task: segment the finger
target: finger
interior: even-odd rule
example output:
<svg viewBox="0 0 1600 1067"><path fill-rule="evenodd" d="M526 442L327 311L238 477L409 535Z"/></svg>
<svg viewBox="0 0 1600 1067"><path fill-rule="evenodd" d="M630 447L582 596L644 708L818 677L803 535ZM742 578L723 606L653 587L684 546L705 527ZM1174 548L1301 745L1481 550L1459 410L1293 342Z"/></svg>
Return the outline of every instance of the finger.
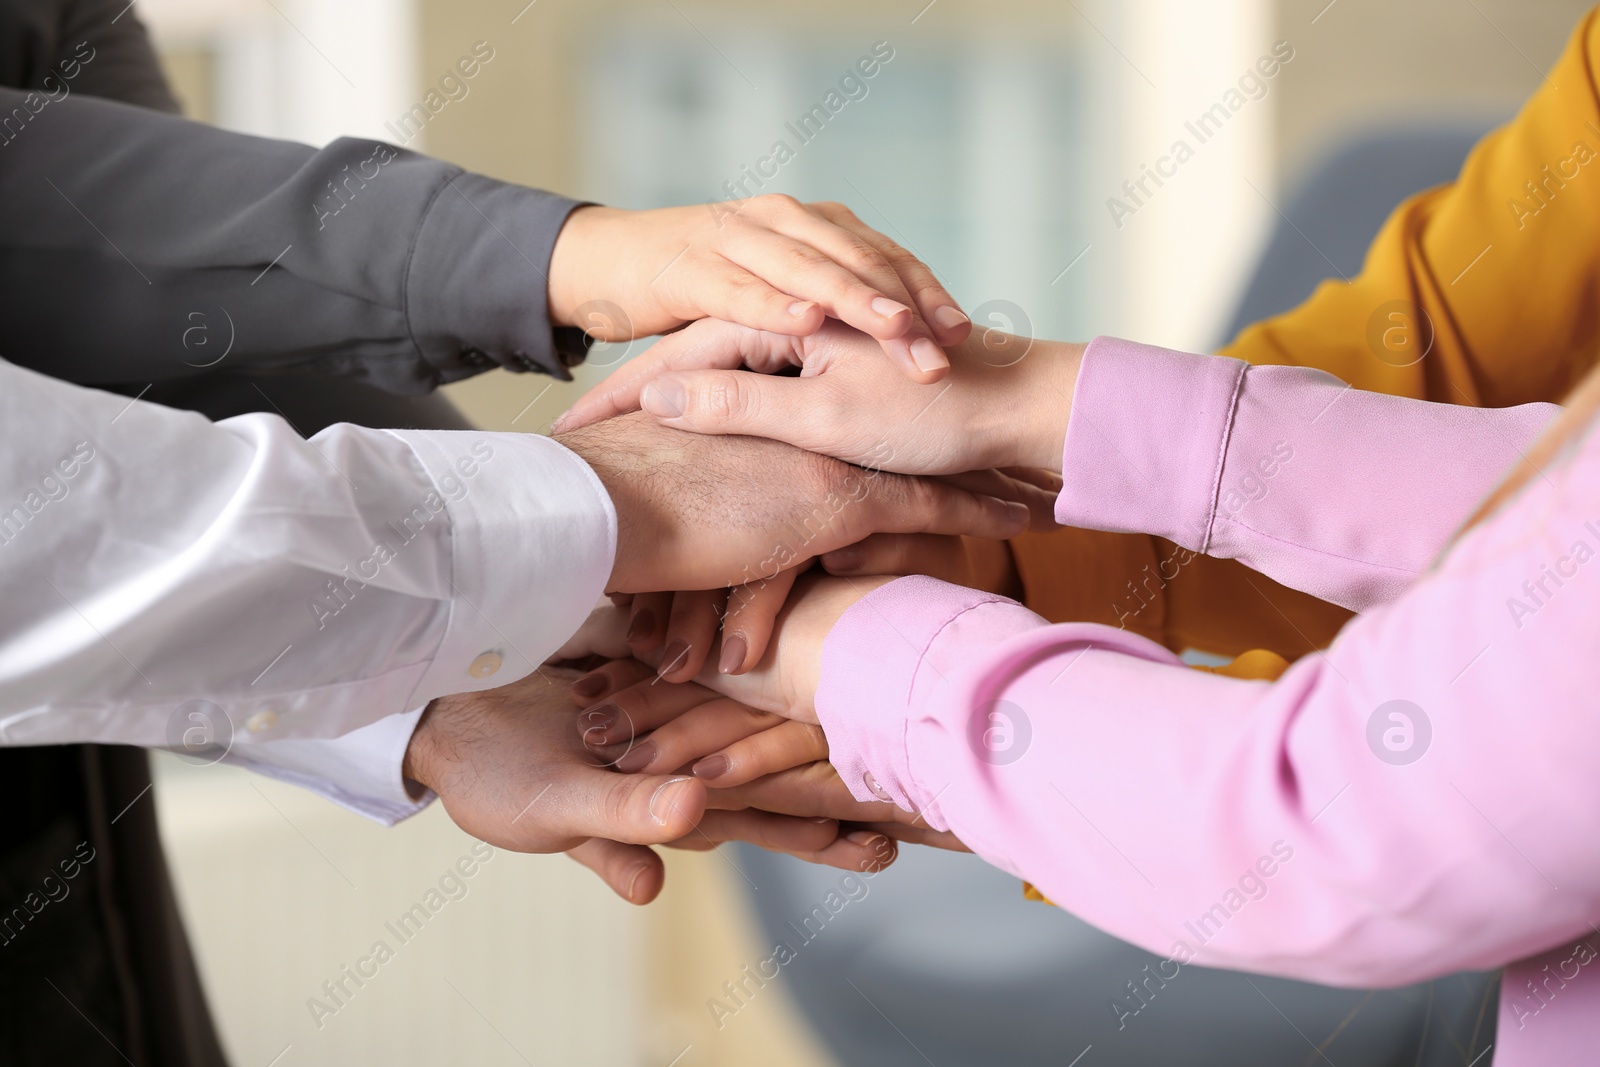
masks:
<svg viewBox="0 0 1600 1067"><path fill-rule="evenodd" d="M826 554L820 559L826 572L839 576L925 575L955 584L969 585L970 570L962 541L956 537L927 534L875 534L861 541Z"/></svg>
<svg viewBox="0 0 1600 1067"><path fill-rule="evenodd" d="M753 807L784 814L814 817L830 817L842 821L868 823L897 821L897 815L907 820L913 817L891 803L880 801L856 801L830 764L820 762L769 775L740 786L709 790L707 806L713 809Z"/></svg>
<svg viewBox="0 0 1600 1067"><path fill-rule="evenodd" d="M627 765L619 768L629 772L643 770L647 761L636 750L650 745L647 736L693 708L725 699L694 683L668 683L649 678L612 692L605 702L591 707L578 716L577 726L584 743L593 749L620 744L630 745L631 757ZM669 770L680 764L666 765Z"/></svg>
<svg viewBox="0 0 1600 1067"><path fill-rule="evenodd" d="M663 861L651 848L599 838L592 839L568 851L568 856L593 871L622 899L637 905L649 904L658 895L664 884L665 874Z"/></svg>
<svg viewBox="0 0 1600 1067"><path fill-rule="evenodd" d="M883 256L913 300L922 318L932 329L934 338L942 345L949 346L962 343L971 332L971 320L923 261L888 237L866 225L845 205L829 202L809 204L810 209L864 241Z"/></svg>
<svg viewBox="0 0 1600 1067"><path fill-rule="evenodd" d="M882 829L854 828L841 834L838 822L828 819L796 818L753 809L730 811L707 811L697 832L668 846L704 852L722 842L735 840L744 841L772 851L786 853L808 862L866 873L885 869L898 856L895 842Z"/></svg>
<svg viewBox="0 0 1600 1067"><path fill-rule="evenodd" d="M776 714L754 710L736 701L720 698L708 700L701 696L700 703L683 711L659 726L617 762L618 769L627 772L669 773L693 763L734 743L786 721Z"/></svg>
<svg viewBox="0 0 1600 1067"><path fill-rule="evenodd" d="M969 852L972 851L952 833L948 831L937 831L927 827L925 823L910 825L894 822L865 824L867 829L874 830L905 843L924 845L950 851Z"/></svg>
<svg viewBox="0 0 1600 1067"><path fill-rule="evenodd" d="M718 320L701 320L656 342L643 354L621 367L585 395L552 424L551 434L565 433L608 418L638 410L640 392L645 384L662 374L675 371L748 368L765 374L801 363L801 355L792 338L783 335L765 334Z"/></svg>
<svg viewBox="0 0 1600 1067"><path fill-rule="evenodd" d="M819 252L826 260L843 267L866 286L852 290L845 305L835 310L835 316L880 340L903 339L904 345L883 344L886 352L910 379L926 384L940 380L948 373L949 359L922 317L909 314L913 298L895 267L877 245L815 211L796 204L799 210L782 210L769 213L768 224L779 234L802 242ZM866 324L878 310L896 306L908 309L904 322L896 320L892 332L881 332ZM859 302L861 292L883 294L866 301L864 308ZM910 260L915 260L881 235L873 234ZM855 219L843 205L832 205L836 213ZM878 306L875 301L887 299L886 303ZM903 352L910 362L901 362ZM730 248L741 247L730 240Z"/></svg>
<svg viewBox="0 0 1600 1067"><path fill-rule="evenodd" d="M627 688L644 678L652 676L653 672L639 662L629 659L619 659L608 663L578 677L571 684L571 693L576 704L581 708L588 707L600 701L608 695Z"/></svg>
<svg viewBox="0 0 1600 1067"><path fill-rule="evenodd" d="M1018 481L1035 485L1053 494L1059 494L1063 485L1062 473L1044 468L1021 467L1019 468L1003 468L1000 472Z"/></svg>
<svg viewBox="0 0 1600 1067"><path fill-rule="evenodd" d="M550 659L556 661L577 660L596 655L611 659L631 656L625 635L631 617L629 608L619 606L613 602L602 602L590 615L579 629Z"/></svg>
<svg viewBox="0 0 1600 1067"><path fill-rule="evenodd" d="M727 613L723 620L718 672L724 674L741 674L752 668L765 654L776 620L801 569L790 568L775 575L729 590Z"/></svg>
<svg viewBox="0 0 1600 1067"><path fill-rule="evenodd" d="M824 551L858 541L873 533L912 533L957 534L1005 540L1027 530L1032 516L1026 504L972 493L936 480L870 472L871 486L864 499L868 506L859 513L844 511L845 527L856 526L853 536L847 536Z"/></svg>
<svg viewBox="0 0 1600 1067"><path fill-rule="evenodd" d="M829 752L828 744L821 728L813 724L782 719L773 725L727 743L718 750L697 760L690 768L694 776L715 787L732 787L742 785L762 777L827 759Z"/></svg>
<svg viewBox="0 0 1600 1067"><path fill-rule="evenodd" d="M743 841L773 851L810 853L824 849L837 839L840 827L836 820L782 815L756 809L708 810L695 830L674 847L701 848L732 841Z"/></svg>
<svg viewBox="0 0 1600 1067"><path fill-rule="evenodd" d="M696 590L672 595L669 621L665 633L665 645L658 668L658 675L667 682L687 682L697 675L716 643L721 618L727 605L727 590Z"/></svg>
<svg viewBox="0 0 1600 1067"><path fill-rule="evenodd" d="M915 318L908 293L882 256L860 239L818 219L820 226L841 238L827 241L828 249L819 249L811 241L759 225L744 224L731 231L721 251L728 260L759 278L765 278L796 297L816 302L830 315L880 340L903 337L913 330ZM828 250L852 260L852 266L841 265ZM763 326L776 332L797 333L802 331ZM865 271L851 269L855 264L866 267Z"/></svg>
<svg viewBox="0 0 1600 1067"><path fill-rule="evenodd" d="M990 469L938 476L940 480L975 493L993 496L1006 500L1020 502L1028 507L1030 515L1030 529L1041 532L1059 529L1061 524L1055 519L1055 509L1060 489L1059 481L1054 490L1032 481L1018 478L997 470Z"/></svg>
<svg viewBox="0 0 1600 1067"><path fill-rule="evenodd" d="M631 615L626 637L626 643L632 654L636 656L655 652L661 649L666 639L667 626L670 620L674 594L666 592L654 592L637 594L631 606Z"/></svg>
<svg viewBox="0 0 1600 1067"><path fill-rule="evenodd" d="M899 855L896 842L887 835L874 829L853 829L839 835L828 847L811 854L791 853L801 859L822 865L864 873L875 873L889 867Z"/></svg>
<svg viewBox="0 0 1600 1067"><path fill-rule="evenodd" d="M789 288L780 273L751 269L719 252L686 256L682 269L674 272L663 302L672 315L685 320L716 319L757 330L792 335L804 335L819 330L826 317L826 310L803 292ZM738 223L728 229L751 230L750 224Z"/></svg>
<svg viewBox="0 0 1600 1067"><path fill-rule="evenodd" d="M658 844L676 840L691 832L706 808L706 787L693 777L618 773L598 768L577 768L559 808L545 813L553 831L577 836L600 837L633 844Z"/></svg>

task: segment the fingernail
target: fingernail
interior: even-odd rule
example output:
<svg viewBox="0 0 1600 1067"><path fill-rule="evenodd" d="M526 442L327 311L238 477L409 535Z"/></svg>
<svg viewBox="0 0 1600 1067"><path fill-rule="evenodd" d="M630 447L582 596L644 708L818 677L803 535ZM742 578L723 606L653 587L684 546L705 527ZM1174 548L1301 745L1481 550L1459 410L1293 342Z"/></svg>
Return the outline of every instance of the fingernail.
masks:
<svg viewBox="0 0 1600 1067"><path fill-rule="evenodd" d="M686 393L683 384L669 378L650 382L643 390L640 399L641 407L647 412L660 418L675 418L682 415L686 406Z"/></svg>
<svg viewBox="0 0 1600 1067"><path fill-rule="evenodd" d="M675 640L667 646L663 653L663 658L657 669L658 677L662 677L684 665L690 651L690 645L682 640Z"/></svg>
<svg viewBox="0 0 1600 1067"><path fill-rule="evenodd" d="M864 552L859 548L852 545L823 554L823 564L825 569L833 573L852 572L860 569L864 562Z"/></svg>
<svg viewBox="0 0 1600 1067"><path fill-rule="evenodd" d="M649 636L654 631L656 624L654 613L646 608L636 613L632 619L626 637L626 642L631 643Z"/></svg>
<svg viewBox="0 0 1600 1067"><path fill-rule="evenodd" d="M886 840L880 833L864 830L857 830L844 835L847 840L858 846L865 847L872 845L881 840Z"/></svg>
<svg viewBox="0 0 1600 1067"><path fill-rule="evenodd" d="M825 825L834 822L833 819L826 817L815 817L810 820L815 824L820 825Z"/></svg>
<svg viewBox="0 0 1600 1067"><path fill-rule="evenodd" d="M870 306L874 312L885 318L892 318L901 314L909 314L910 308L895 301L880 296L873 299Z"/></svg>
<svg viewBox="0 0 1600 1067"><path fill-rule="evenodd" d="M942 350L929 338L919 338L911 343L910 349L913 360L918 369L925 372L943 369L949 366L948 359Z"/></svg>
<svg viewBox="0 0 1600 1067"><path fill-rule="evenodd" d="M571 687L573 694L579 697L596 697L605 691L609 684L608 676L600 672L592 672L574 681ZM631 640L632 635L631 630L629 636Z"/></svg>
<svg viewBox="0 0 1600 1067"><path fill-rule="evenodd" d="M629 881L626 898L631 902L637 902L636 890L637 882L648 868L647 865L641 864L635 868L633 875Z"/></svg>
<svg viewBox="0 0 1600 1067"><path fill-rule="evenodd" d="M789 306L788 313L792 316L798 318L806 316L813 308L817 306L815 302L809 301L797 301Z"/></svg>
<svg viewBox="0 0 1600 1067"><path fill-rule="evenodd" d="M619 709L616 704L608 702L592 709L583 716L586 734L590 730L601 732L609 730L619 719Z"/></svg>
<svg viewBox="0 0 1600 1067"><path fill-rule="evenodd" d="M727 773L731 766L731 760L725 755L718 754L699 760L690 768L695 777L705 780L717 779Z"/></svg>
<svg viewBox="0 0 1600 1067"><path fill-rule="evenodd" d="M649 812L658 824L665 825L668 821L663 813L658 812L658 803L664 800L664 795L674 786L692 779L682 777L671 779L657 787L651 797L649 804ZM672 806L669 800L666 806L669 812Z"/></svg>
<svg viewBox="0 0 1600 1067"><path fill-rule="evenodd" d="M652 762L657 754L657 747L651 742L645 742L632 748L615 763L616 769L625 773L634 773L641 770Z"/></svg>
<svg viewBox="0 0 1600 1067"><path fill-rule="evenodd" d="M953 305L946 305L933 312L933 319L936 324L946 329L952 329L970 322L969 317Z"/></svg>
<svg viewBox="0 0 1600 1067"><path fill-rule="evenodd" d="M1019 522L1025 527L1031 524L1031 513L1027 505L1016 501L1005 502L1008 515L1014 522Z"/></svg>
<svg viewBox="0 0 1600 1067"><path fill-rule="evenodd" d="M745 638L741 635L735 634L723 642L719 665L719 671L723 674L733 674L742 666L747 654L748 646Z"/></svg>

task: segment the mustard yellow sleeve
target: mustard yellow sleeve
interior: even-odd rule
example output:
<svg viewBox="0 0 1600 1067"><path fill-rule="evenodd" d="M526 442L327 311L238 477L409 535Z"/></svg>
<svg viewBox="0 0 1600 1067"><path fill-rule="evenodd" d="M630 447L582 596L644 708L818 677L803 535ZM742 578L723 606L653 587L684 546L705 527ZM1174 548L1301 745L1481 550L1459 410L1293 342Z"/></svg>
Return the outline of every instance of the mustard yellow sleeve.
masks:
<svg viewBox="0 0 1600 1067"><path fill-rule="evenodd" d="M1504 406L1561 399L1600 357L1600 312L1595 311L1600 260L1600 8L1582 20L1557 65L1514 120L1476 145L1455 182L1415 195L1396 208L1375 240L1358 277L1324 282L1301 307L1245 329L1221 354L1255 363L1319 367L1362 389L1472 406ZM1171 544L1146 536L1065 532L1016 539L1011 545L1030 608L1053 620L1117 621L1137 601L1137 613L1121 622L1177 651L1191 646L1228 655L1259 647L1293 658L1329 642L1350 613L1283 587L1233 561L1194 556L1178 564Z"/></svg>

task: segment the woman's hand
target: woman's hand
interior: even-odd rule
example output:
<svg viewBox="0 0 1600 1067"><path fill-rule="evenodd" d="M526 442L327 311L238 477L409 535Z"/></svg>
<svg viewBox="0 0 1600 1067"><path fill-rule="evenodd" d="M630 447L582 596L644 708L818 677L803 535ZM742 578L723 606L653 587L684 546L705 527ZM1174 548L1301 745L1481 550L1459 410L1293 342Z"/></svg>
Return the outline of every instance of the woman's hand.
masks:
<svg viewBox="0 0 1600 1067"><path fill-rule="evenodd" d="M904 376L924 384L942 379L950 362L941 347L962 342L972 323L926 266L890 239L864 225L843 204L803 204L785 195L766 195L735 202L639 211L592 206L574 210L553 247L547 300L553 324L581 327L599 340L623 340L667 331L708 316L788 336L810 334L830 315L873 337Z"/></svg>
<svg viewBox="0 0 1600 1067"><path fill-rule="evenodd" d="M871 338L835 322L804 338L768 333L709 319L667 337L581 398L555 425L561 433L642 407L664 425L701 433L766 437L872 469L922 475L952 475L995 468L1039 468L1058 472L1083 345L1034 341L986 330L953 350L950 377L934 385L909 381L873 357ZM799 368L798 378L774 373Z"/></svg>

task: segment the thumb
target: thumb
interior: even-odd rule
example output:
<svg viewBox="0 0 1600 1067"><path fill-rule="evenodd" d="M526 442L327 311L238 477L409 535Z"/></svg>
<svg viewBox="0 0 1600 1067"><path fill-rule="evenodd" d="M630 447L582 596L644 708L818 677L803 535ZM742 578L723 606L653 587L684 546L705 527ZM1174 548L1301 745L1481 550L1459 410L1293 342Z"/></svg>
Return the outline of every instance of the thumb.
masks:
<svg viewBox="0 0 1600 1067"><path fill-rule="evenodd" d="M673 841L693 832L704 812L707 797L705 784L690 776L627 774L596 768L586 769L579 789L574 791L564 829L573 834L635 844L659 844Z"/></svg>
<svg viewBox="0 0 1600 1067"><path fill-rule="evenodd" d="M737 370L701 370L664 374L645 385L640 396L641 407L664 425L703 434L730 434L768 438L815 450L814 415L808 415L807 392L821 387L820 380L773 376Z"/></svg>

